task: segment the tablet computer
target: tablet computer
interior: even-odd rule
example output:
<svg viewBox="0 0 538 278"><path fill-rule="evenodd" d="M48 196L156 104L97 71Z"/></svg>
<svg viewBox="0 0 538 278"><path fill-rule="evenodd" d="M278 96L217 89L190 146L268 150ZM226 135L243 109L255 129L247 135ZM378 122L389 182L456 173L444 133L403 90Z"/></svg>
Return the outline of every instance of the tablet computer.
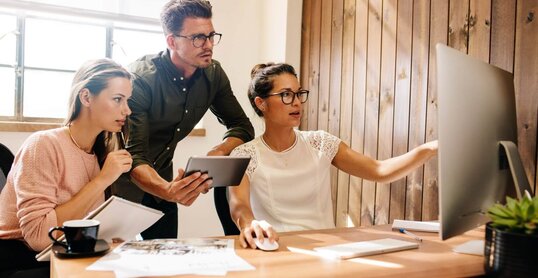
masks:
<svg viewBox="0 0 538 278"><path fill-rule="evenodd" d="M244 175L250 160L249 156L194 156L189 158L185 170L184 178L196 172L208 173L209 178L213 180L211 187L234 186L239 185Z"/></svg>

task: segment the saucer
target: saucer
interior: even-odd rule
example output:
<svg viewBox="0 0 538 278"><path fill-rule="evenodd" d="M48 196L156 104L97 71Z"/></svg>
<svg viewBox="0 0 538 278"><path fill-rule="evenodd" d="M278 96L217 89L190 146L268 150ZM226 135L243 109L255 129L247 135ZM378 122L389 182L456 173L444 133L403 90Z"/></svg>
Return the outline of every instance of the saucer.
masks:
<svg viewBox="0 0 538 278"><path fill-rule="evenodd" d="M98 256L103 254L107 252L110 248L108 244L105 240L99 239L101 240L97 240L94 250L89 252L68 252L63 246L56 244L53 245L52 248L53 253L58 257L63 258L76 258L89 257Z"/></svg>

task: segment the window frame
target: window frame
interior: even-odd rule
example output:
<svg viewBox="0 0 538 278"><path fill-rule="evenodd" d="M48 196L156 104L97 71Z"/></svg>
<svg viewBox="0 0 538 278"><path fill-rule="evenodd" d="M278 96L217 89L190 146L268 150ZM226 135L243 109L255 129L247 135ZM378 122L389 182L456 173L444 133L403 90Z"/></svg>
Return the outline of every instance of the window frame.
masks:
<svg viewBox="0 0 538 278"><path fill-rule="evenodd" d="M106 29L105 50L105 57L112 58L113 51L114 33L115 30L122 30L138 32L156 33L163 34L160 30L160 22L155 19L79 9L74 11L71 9L67 10L62 7L44 4L36 4L29 11L27 5L20 4L25 7L17 7L12 11L0 10L0 15L16 16L16 26L18 33L16 36L16 51L15 55L16 61L14 65L2 64L0 62L0 67L13 69L15 73L15 87L14 116L6 116L0 115L0 131L23 132L31 132L63 126L64 118L30 117L25 117L23 113L24 106L24 78L26 70L34 70L73 73L77 70L69 70L54 68L24 66L25 52L25 39L26 33L25 26L27 19L37 19L79 24L92 25L103 27ZM196 128L188 135L193 136L205 136L206 133L204 128ZM75 16L80 18L80 20L68 19ZM54 19L55 15L60 17ZM148 28L141 27L146 25Z"/></svg>

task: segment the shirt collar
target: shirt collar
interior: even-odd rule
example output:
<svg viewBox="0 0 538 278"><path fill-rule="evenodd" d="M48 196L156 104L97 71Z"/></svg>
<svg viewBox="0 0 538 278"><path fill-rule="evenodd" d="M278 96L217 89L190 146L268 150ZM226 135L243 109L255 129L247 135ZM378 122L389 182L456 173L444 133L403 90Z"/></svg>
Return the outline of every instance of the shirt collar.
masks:
<svg viewBox="0 0 538 278"><path fill-rule="evenodd" d="M161 53L160 57L163 65L166 71L167 77L173 82L185 82L184 73L180 70L172 63L169 49L165 49L167 50L162 52ZM191 77L190 80L194 80L198 78L202 72L203 70L199 68L198 68Z"/></svg>

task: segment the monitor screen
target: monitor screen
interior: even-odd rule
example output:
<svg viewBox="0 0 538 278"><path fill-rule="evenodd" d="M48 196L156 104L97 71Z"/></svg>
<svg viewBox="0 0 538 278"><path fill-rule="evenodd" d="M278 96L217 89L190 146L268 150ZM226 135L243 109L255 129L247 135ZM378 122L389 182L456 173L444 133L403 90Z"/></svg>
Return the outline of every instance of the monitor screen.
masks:
<svg viewBox="0 0 538 278"><path fill-rule="evenodd" d="M514 192L511 171L501 141L507 141L515 147L517 140L517 131L515 97L512 74L462 53L445 45L439 44L436 46L437 56L438 109L439 173L440 236L442 240L455 236L488 222L487 211L495 202L503 202L508 191ZM520 163L515 167L521 167Z"/></svg>

